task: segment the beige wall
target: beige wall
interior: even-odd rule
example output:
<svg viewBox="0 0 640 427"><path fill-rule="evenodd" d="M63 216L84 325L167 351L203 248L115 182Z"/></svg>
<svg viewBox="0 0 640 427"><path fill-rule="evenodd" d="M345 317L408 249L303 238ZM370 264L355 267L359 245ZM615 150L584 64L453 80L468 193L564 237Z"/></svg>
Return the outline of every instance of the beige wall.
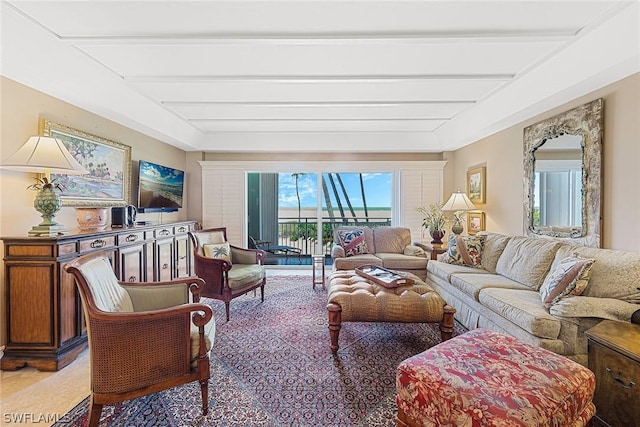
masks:
<svg viewBox="0 0 640 427"><path fill-rule="evenodd" d="M0 80L0 162L10 156L24 144L30 136L38 135L38 122L41 117L102 137L132 146L132 160L136 161L142 159L183 170L187 170L185 152L176 148L49 96L3 77ZM31 227L40 223L41 218L33 207L34 192L25 188L32 183L35 175L4 170L0 169L0 236L26 236ZM63 207L56 217L57 221L71 229L76 228L75 210L71 207ZM1 291L0 296L0 324L4 325L4 265L0 270ZM183 208L176 213L163 213L163 221L188 219L187 209ZM151 214L139 215L141 220L159 221L159 214ZM132 202L137 198L136 192L137 184L132 182ZM6 343L2 327L0 343ZM0 258L4 258L4 249L0 245ZM188 192L189 176L187 171L186 193ZM185 202L187 207L190 200L187 196ZM131 180L136 181L135 173Z"/></svg>
<svg viewBox="0 0 640 427"><path fill-rule="evenodd" d="M466 171L478 165L486 165L487 189L487 204L478 207L486 212L488 230L509 234L523 234L523 131L525 127L598 98L604 98L603 179L603 226L602 230L603 248L640 251L640 228L636 225L640 214L640 117L640 74L635 74L555 109L481 140L455 152L447 167L453 170L452 175L445 175L445 182L454 184L444 189L446 194L458 187L464 189L466 185Z"/></svg>

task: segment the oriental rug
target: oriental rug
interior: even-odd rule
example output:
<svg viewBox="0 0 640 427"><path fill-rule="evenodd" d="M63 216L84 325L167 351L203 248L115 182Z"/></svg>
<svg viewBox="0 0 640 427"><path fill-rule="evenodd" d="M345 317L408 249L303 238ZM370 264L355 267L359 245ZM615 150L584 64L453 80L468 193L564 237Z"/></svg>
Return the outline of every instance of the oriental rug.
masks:
<svg viewBox="0 0 640 427"><path fill-rule="evenodd" d="M251 293L231 301L231 319L225 323L223 302L205 299L213 308L217 320L215 344L211 354L211 377L209 389L209 414L202 417L199 384L193 383L115 405L104 405L100 426L396 426L395 381L396 367L403 360L440 342L440 333L436 324L344 323L340 335L340 349L335 357L331 352L326 305L327 293L318 286L313 290L310 276L283 276L269 277L265 290L265 301L261 304L259 294ZM87 398L62 418L55 426L86 426L89 402ZM464 333L462 327L457 324L454 335Z"/></svg>

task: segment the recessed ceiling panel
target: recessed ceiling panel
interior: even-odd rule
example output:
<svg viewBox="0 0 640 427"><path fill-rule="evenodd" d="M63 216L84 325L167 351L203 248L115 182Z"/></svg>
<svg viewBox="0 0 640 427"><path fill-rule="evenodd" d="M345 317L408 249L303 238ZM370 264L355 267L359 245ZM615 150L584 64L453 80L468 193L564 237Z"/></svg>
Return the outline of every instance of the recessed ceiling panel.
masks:
<svg viewBox="0 0 640 427"><path fill-rule="evenodd" d="M393 119L397 120L408 119L435 119L442 120L451 118L463 109L468 108L474 104L458 103L420 103L398 104L381 103L357 104L268 104L178 104L166 105L166 107L181 116L190 120L215 119L249 119L298 120L313 119L356 120Z"/></svg>
<svg viewBox="0 0 640 427"><path fill-rule="evenodd" d="M273 120L191 120L194 125L205 132L307 132L431 132L444 123L443 120L316 120L298 120L294 121L288 120L279 121Z"/></svg>
<svg viewBox="0 0 640 427"><path fill-rule="evenodd" d="M431 79L392 78L388 79L345 79L340 81L317 79L309 79L305 81L288 80L219 79L179 79L126 80L129 84L147 96L159 102L246 102L261 101L312 102L387 101L391 102L406 101L432 101L473 102L506 83L509 79L439 79L435 78Z"/></svg>
<svg viewBox="0 0 640 427"><path fill-rule="evenodd" d="M279 44L275 45L247 44L175 44L79 45L83 51L120 75L125 77L178 76L346 76L395 75L401 76L422 75L461 75L472 76L513 74L534 63L560 46L559 40L520 43L480 42L452 43L353 43L327 46L311 41L307 44Z"/></svg>

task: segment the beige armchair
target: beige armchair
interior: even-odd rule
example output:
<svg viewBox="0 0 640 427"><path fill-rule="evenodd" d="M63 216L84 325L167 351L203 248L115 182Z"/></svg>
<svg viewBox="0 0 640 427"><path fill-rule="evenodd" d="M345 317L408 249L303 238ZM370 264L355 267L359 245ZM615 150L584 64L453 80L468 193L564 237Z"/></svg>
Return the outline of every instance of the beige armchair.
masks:
<svg viewBox="0 0 640 427"><path fill-rule="evenodd" d="M264 287L266 283L266 274L263 264L264 259L266 255L264 251L257 249L244 249L228 244L225 227L215 228L190 232L189 235L192 240L194 249L194 262L195 274L206 282L201 296L224 301L226 312L226 320L229 321L230 315L230 301L259 287L261 291L261 300L264 301Z"/></svg>
<svg viewBox="0 0 640 427"><path fill-rule="evenodd" d="M91 375L91 399L88 426L98 426L103 405L127 400L198 380L201 388L203 415L208 412L209 351L214 341L215 323L211 307L199 303L200 293L205 284L201 279L192 277L165 282L137 283L118 282L106 253L100 252L81 257L65 265L65 270L74 276L82 300L87 329L90 353Z"/></svg>

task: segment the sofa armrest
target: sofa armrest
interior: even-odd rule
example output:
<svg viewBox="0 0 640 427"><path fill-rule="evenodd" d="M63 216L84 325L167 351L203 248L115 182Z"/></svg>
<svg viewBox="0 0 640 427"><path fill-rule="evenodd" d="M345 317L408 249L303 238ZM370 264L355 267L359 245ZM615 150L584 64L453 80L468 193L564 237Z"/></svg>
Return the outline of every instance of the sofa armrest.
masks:
<svg viewBox="0 0 640 427"><path fill-rule="evenodd" d="M331 258L334 259L339 258L343 258L346 256L344 248L339 245L335 244L332 246L331 253Z"/></svg>
<svg viewBox="0 0 640 427"><path fill-rule="evenodd" d="M574 296L562 299L550 308L550 314L554 316L570 318L579 318L586 317L608 319L613 320L630 321L632 315L636 310L640 309L640 304L634 304L621 300L609 298L604 298L581 296Z"/></svg>
<svg viewBox="0 0 640 427"><path fill-rule="evenodd" d="M404 252L403 250L404 255L422 257L426 257L426 253L423 248L413 245L409 245L405 247Z"/></svg>

